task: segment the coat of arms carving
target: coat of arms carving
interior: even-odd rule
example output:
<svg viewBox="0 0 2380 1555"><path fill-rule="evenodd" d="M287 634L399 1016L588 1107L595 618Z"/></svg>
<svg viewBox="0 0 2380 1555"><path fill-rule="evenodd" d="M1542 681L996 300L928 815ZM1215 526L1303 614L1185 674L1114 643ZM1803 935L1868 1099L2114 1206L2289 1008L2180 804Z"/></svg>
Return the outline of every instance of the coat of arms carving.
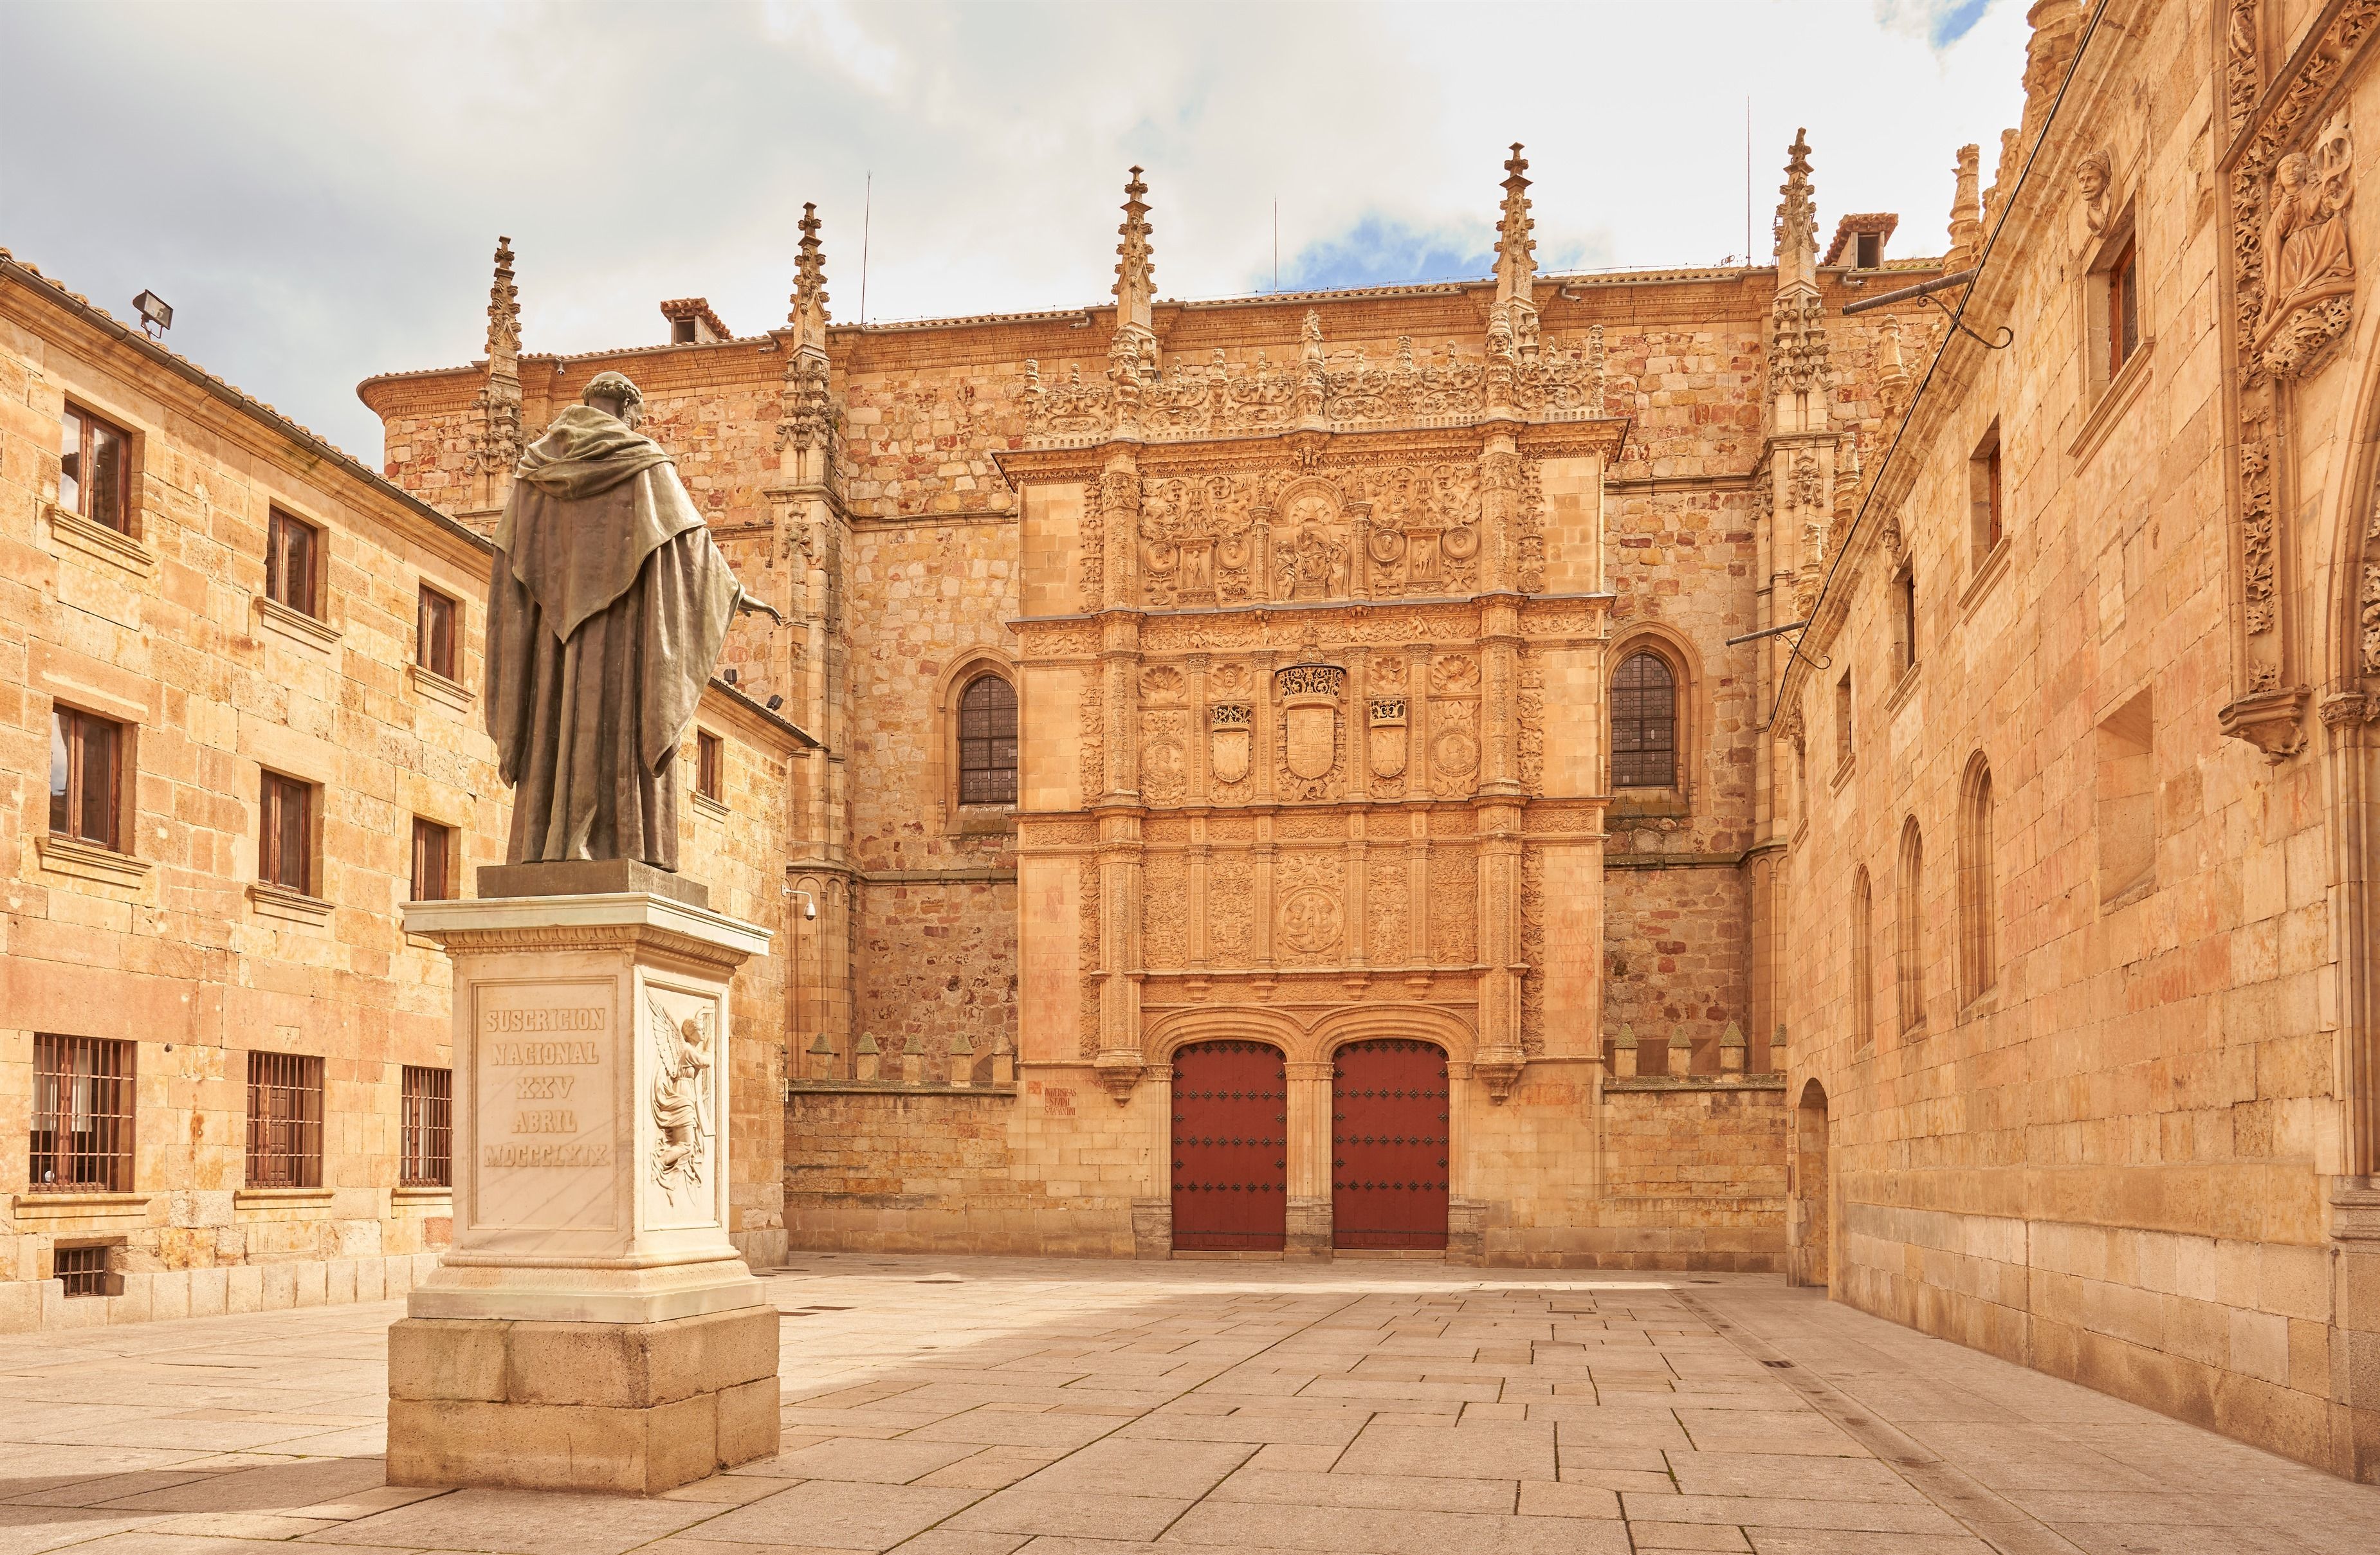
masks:
<svg viewBox="0 0 2380 1555"><path fill-rule="evenodd" d="M1251 765L1253 736L1253 705L1244 702L1222 702L1210 705L1210 771L1215 781L1227 785L1241 783L1247 777Z"/></svg>
<svg viewBox="0 0 2380 1555"><path fill-rule="evenodd" d="M1374 777L1389 781L1402 776L1407 764L1407 699L1402 696L1374 696L1370 700L1369 767Z"/></svg>
<svg viewBox="0 0 2380 1555"><path fill-rule="evenodd" d="M1277 672L1276 681L1282 709L1282 760L1291 776L1306 784L1317 784L1330 775L1337 762L1339 704L1347 675L1343 667L1310 662L1292 665Z"/></svg>

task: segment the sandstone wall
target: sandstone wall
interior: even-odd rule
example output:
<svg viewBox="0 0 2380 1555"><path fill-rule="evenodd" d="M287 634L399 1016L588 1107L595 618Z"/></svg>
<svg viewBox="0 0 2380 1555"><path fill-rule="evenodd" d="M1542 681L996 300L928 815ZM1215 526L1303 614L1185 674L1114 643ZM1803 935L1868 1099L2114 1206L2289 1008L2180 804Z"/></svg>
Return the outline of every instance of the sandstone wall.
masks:
<svg viewBox="0 0 2380 1555"><path fill-rule="evenodd" d="M11 558L0 593L0 1133L21 1142L0 1155L0 1330L84 1324L401 1295L449 1238L451 1195L399 1184L401 1070L449 1066L450 971L443 953L402 932L415 816L457 828L453 889L469 894L475 869L503 860L509 811L478 705L485 545L229 390L162 368L161 354L81 315L44 281L0 270L0 545ZM698 720L727 741L725 805L683 796L685 862L723 911L776 927L793 734L738 697L712 687ZM135 1111L129 1192L30 1192L27 1149L37 1032L132 1042ZM736 1233L759 1257L782 1248L782 986L771 957L738 975L731 1042ZM48 831L51 714L60 705L115 719L131 730L121 853L61 851ZM247 1065L255 1049L324 1059L322 1188L258 1190L246 1186ZM60 416L67 398L133 433L132 536L116 545L55 516ZM322 826L312 892L298 897L257 890L260 771L267 768L319 784ZM322 528L324 631L289 624L261 605L267 511L275 504ZM424 581L463 602L455 681L415 672L418 590ZM66 1298L52 1273L58 1245L110 1245L122 1294Z"/></svg>
<svg viewBox="0 0 2380 1555"><path fill-rule="evenodd" d="M1853 541L1842 625L1812 632L1832 667L1803 683L1808 829L1792 844L1785 926L1794 1088L1821 1084L1829 1115L1833 1290L1840 1299L2348 1473L2380 1464L2371 1357L2375 1260L2347 1236L2350 1132L2338 1087L2355 995L2341 965L2373 954L2338 934L2337 871L2372 876L2339 847L2349 816L2326 797L2343 769L2225 735L2243 652L2228 515L2225 255L2231 239L2208 171L2230 136L2204 43L2216 33L2205 4L2133 8L2128 30L2090 50L2071 105L2022 196L1971 312L1983 334L2012 326L2013 347L1992 354L1961 342L1918 414L1888 509L1919 587L1917 665L1898 666L1891 530ZM2370 378L2370 341L2362 334L2345 360L2292 387L2291 549L2313 570L2339 545L2331 494L2350 486L2349 445L2373 424L2350 387ZM2118 147L2105 236L2135 224L2142 349L2110 383L2094 267L2109 253L2073 178L2076 158ZM2000 553L1976 544L1969 461L1998 420L2008 534ZM1874 1043L1862 1041L1852 983L1852 874L1864 865L1874 885ZM1989 863L1961 878L1974 760L1990 770ZM2328 673L2327 624L2311 592L2297 597L2309 679ZM1854 687L1852 762L1838 772L1833 698L1844 673ZM2368 67L2350 89L2356 114L2380 109ZM1986 928L1992 946L1980 979L1961 965ZM1902 839L1912 820L1924 843L1912 869ZM1913 880L1912 942L1897 927Z"/></svg>

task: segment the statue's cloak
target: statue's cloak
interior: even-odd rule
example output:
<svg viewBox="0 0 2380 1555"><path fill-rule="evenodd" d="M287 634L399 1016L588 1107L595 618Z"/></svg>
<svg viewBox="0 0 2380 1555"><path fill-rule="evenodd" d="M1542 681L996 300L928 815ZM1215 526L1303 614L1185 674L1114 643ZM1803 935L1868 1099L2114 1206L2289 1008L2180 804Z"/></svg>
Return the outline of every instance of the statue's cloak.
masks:
<svg viewBox="0 0 2380 1555"><path fill-rule="evenodd" d="M743 592L660 445L611 415L584 405L565 411L524 456L495 533L486 639L486 715L504 781L515 787L508 862L625 857L674 870L677 862L676 754Z"/></svg>

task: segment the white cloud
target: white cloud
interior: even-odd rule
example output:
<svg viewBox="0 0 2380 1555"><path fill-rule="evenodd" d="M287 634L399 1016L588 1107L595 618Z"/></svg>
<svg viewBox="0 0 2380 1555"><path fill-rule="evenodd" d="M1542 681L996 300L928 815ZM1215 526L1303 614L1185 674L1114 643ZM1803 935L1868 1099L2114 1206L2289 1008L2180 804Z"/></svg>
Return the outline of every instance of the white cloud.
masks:
<svg viewBox="0 0 2380 1555"><path fill-rule="evenodd" d="M1124 166L1148 167L1161 293L1216 297L1269 285L1277 198L1283 268L1383 278L1394 264L1458 264L1488 249L1508 142L1526 141L1543 261L1581 266L1712 263L1746 247L1745 98L1751 98L1751 242L1764 255L1785 144L1808 126L1825 226L1843 210L1900 211L1900 252L1939 250L1958 144L1996 140L2021 110L2022 0L1997 0L1961 37L1936 48L1937 3L1915 23L1860 0L1533 6L0 6L0 50L19 66L0 108L0 241L115 310L149 286L178 306L175 346L371 459L380 431L352 390L370 372L463 362L480 352L489 252L501 231L516 240L528 348L565 352L660 340L659 298L702 294L743 333L783 319L801 201L820 203L837 317L857 316L863 183L874 175L867 305L876 319L1085 305L1108 293ZM61 123L78 126L79 161L54 155ZM88 169L139 169L132 195Z"/></svg>

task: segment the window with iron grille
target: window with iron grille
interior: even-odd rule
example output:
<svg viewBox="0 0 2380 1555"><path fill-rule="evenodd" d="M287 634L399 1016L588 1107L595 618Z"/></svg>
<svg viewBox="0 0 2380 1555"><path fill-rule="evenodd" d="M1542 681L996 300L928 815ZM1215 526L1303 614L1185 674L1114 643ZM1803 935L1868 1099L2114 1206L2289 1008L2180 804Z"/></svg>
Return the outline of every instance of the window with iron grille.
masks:
<svg viewBox="0 0 2380 1555"><path fill-rule="evenodd" d="M697 731L697 767L698 791L702 796L717 801L723 800L723 743L721 736L705 731Z"/></svg>
<svg viewBox="0 0 2380 1555"><path fill-rule="evenodd" d="M37 1033L34 1039L34 1086L30 1119L29 1185L32 1192L131 1191L133 1169L134 1043L119 1040Z"/></svg>
<svg viewBox="0 0 2380 1555"><path fill-rule="evenodd" d="M49 794L49 828L52 833L91 843L114 850L119 844L124 726L116 722L64 707L54 708Z"/></svg>
<svg viewBox="0 0 2380 1555"><path fill-rule="evenodd" d="M963 805L1014 805L1017 798L1018 706L1014 688L999 675L986 674L972 681L962 693L959 707L959 802Z"/></svg>
<svg viewBox="0 0 2380 1555"><path fill-rule="evenodd" d="M455 600L424 584L419 590L418 621L417 664L450 681L456 679L455 625L459 607Z"/></svg>
<svg viewBox="0 0 2380 1555"><path fill-rule="evenodd" d="M1658 655L1644 650L1626 657L1611 683L1612 777L1614 787L1672 787L1676 785L1676 713L1675 679L1670 667Z"/></svg>
<svg viewBox="0 0 2380 1555"><path fill-rule="evenodd" d="M67 406L62 423L59 506L123 533L130 533L129 506L127 499L130 438L124 431L71 404Z"/></svg>
<svg viewBox="0 0 2380 1555"><path fill-rule="evenodd" d="M451 867L455 829L417 816L412 824L411 900L431 901L452 899Z"/></svg>
<svg viewBox="0 0 2380 1555"><path fill-rule="evenodd" d="M274 601L319 620L322 613L319 602L320 532L315 527L275 508L269 513L267 560L267 594Z"/></svg>
<svg viewBox="0 0 2380 1555"><path fill-rule="evenodd" d="M252 1187L320 1187L322 1175L323 1060L317 1056L250 1051L249 1064L246 1184Z"/></svg>
<svg viewBox="0 0 2380 1555"><path fill-rule="evenodd" d="M63 1283L63 1295L69 1297L100 1296L112 1294L108 1262L111 1248L105 1245L55 1247L53 1257L54 1275Z"/></svg>
<svg viewBox="0 0 2380 1555"><path fill-rule="evenodd" d="M312 892L311 855L314 794L313 785L266 770L261 780L259 879L264 882L305 893Z"/></svg>
<svg viewBox="0 0 2380 1555"><path fill-rule="evenodd" d="M451 1156L451 1070L407 1065L402 1072L401 1119L401 1184L408 1186L452 1186Z"/></svg>

